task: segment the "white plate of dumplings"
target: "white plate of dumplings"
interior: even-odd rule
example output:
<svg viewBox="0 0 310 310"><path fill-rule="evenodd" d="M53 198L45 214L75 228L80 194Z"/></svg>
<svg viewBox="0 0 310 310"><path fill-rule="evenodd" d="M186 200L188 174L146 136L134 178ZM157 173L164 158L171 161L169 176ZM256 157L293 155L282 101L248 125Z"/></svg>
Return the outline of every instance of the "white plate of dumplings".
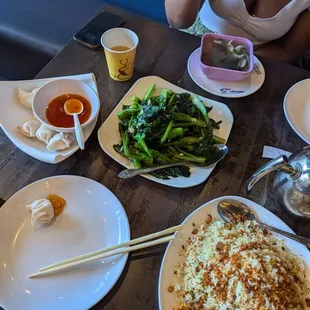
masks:
<svg viewBox="0 0 310 310"><path fill-rule="evenodd" d="M89 309L105 296L114 285L121 274L127 260L128 254L114 256L88 265L81 269L29 280L28 275L33 273L42 267L72 257L128 241L130 237L130 229L125 210L115 195L103 185L91 179L75 176L57 176L40 180L25 187L10 198L0 209L0 308L7 310L82 310ZM44 199L51 194L57 194L67 202L61 214L49 222L51 216L49 202L44 203ZM29 209L30 206L37 209L33 215ZM46 213L44 218L38 213ZM37 221L39 215L41 223Z"/></svg>
<svg viewBox="0 0 310 310"><path fill-rule="evenodd" d="M91 73L80 75L24 81L8 81L0 82L0 96L1 100L0 107L0 126L11 141L21 150L31 156L41 161L55 164L60 162L67 158L77 151L79 148L75 140L74 134L70 133L62 133L56 132L42 125L34 116L31 109L33 96L39 87L52 80L64 78L69 78L83 81L91 87L98 93L95 76ZM84 130L84 137L85 141L89 138L95 126L97 118Z"/></svg>

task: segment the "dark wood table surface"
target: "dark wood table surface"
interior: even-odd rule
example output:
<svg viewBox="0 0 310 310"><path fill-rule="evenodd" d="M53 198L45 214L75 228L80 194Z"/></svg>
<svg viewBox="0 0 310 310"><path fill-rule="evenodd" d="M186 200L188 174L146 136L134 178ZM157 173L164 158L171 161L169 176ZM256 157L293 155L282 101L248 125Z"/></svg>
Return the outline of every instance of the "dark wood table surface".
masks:
<svg viewBox="0 0 310 310"><path fill-rule="evenodd" d="M119 198L127 213L133 238L157 231L182 222L184 218L201 205L214 198L225 195L243 195L243 186L248 177L267 160L262 158L263 145L268 145L278 147L291 152L297 151L305 144L291 129L284 116L282 104L285 93L295 83L310 76L310 72L277 62L264 59L262 61L266 71L266 80L261 89L251 96L239 99L227 99L211 95L198 87L190 78L186 68L189 55L200 45L200 39L126 12L107 7L106 9L123 16L126 22L124 26L136 32L140 40L137 53L134 78L127 82L115 82L109 78L103 50L90 50L72 41L41 71L37 78L41 78L92 72L96 75L101 103L100 117L93 133L87 142L85 151L79 151L63 162L56 165L41 162L25 154L13 145L1 130L0 137L0 198L7 200L17 191L26 185L43 178L61 174L81 175L95 180L106 186ZM234 116L234 123L228 142L229 152L225 159L218 164L207 181L200 185L185 189L167 187L138 176L125 181L116 177L122 167L101 150L97 137L97 131L102 123L137 79L149 75L157 75L181 87L201 95L227 104ZM159 270L165 246L161 246L147 253L137 253L130 256L125 269L117 283L107 296L92 309L96 310L158 309L157 290ZM293 228L299 234L310 237L310 225L287 215L272 197L272 175L258 183L249 198L271 210Z"/></svg>

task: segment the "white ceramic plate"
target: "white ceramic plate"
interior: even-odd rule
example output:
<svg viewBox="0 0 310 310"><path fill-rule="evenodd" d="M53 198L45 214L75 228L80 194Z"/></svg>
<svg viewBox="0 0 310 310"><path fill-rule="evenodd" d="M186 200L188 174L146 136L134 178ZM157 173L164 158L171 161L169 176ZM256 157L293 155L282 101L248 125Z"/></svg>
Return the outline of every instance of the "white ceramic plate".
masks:
<svg viewBox="0 0 310 310"><path fill-rule="evenodd" d="M159 304L160 310L170 310L177 306L177 298L176 293L169 293L167 289L169 285L177 285L177 275L174 275L174 271L178 263L184 261L184 257L178 255L180 254L182 245L191 235L193 228L192 223L200 224L204 221L208 214L211 214L214 219L220 219L216 210L217 203L222 199L233 199L238 200L248 205L262 222L272 225L280 229L293 233L293 232L282 220L266 209L250 200L241 197L229 196L224 197L220 197L205 204L188 216L183 222L184 227L183 230L176 233L176 238L170 242L166 250L161 266L159 279L158 292ZM275 234L275 237L284 239L287 247L294 253L302 258L306 264L307 268L307 277L310 277L310 252L306 247L290 239Z"/></svg>
<svg viewBox="0 0 310 310"><path fill-rule="evenodd" d="M88 309L104 297L113 286L121 274L127 259L127 255L112 257L85 269L33 279L28 279L28 275L37 271L40 267L84 253L130 240L130 231L127 216L121 204L114 194L101 184L86 178L74 176L58 176L40 180L24 188L11 197L0 209L0 305L6 310L56 310L83 310ZM52 193L58 194L66 200L67 204L63 212L51 226L37 230L31 227L29 212L25 205Z"/></svg>
<svg viewBox="0 0 310 310"><path fill-rule="evenodd" d="M256 92L263 85L265 78L265 72L264 68L262 64L257 57L254 56L254 62L262 74L258 74L254 69L251 75L247 78L237 82L230 82L218 81L210 79L204 75L200 68L199 63L200 48L197 48L191 55L188 60L187 66L189 74L194 82L200 87L206 91L215 95L223 97L232 98L238 98L248 96Z"/></svg>
<svg viewBox="0 0 310 310"><path fill-rule="evenodd" d="M122 105L127 105L132 103L131 99L133 95L140 97L143 97L151 84L156 84L156 90L155 94L159 94L162 88L167 88L176 93L180 93L185 92L192 93L166 81L156 76L149 76L138 80L132 87L116 107L100 128L98 132L98 137L101 147L107 154L126 168L133 168L134 166L130 161L119 154L113 149L113 145L120 143L120 137L118 129L118 122L117 113L122 110ZM214 130L215 134L223 138L227 141L233 124L233 117L231 111L225 104L202 97L200 98L206 106L213 106L212 111L208 114L216 121L223 120L219 130ZM214 169L215 165L208 168L191 167L191 176L188 178L184 177L170 178L170 180L161 180L149 175L144 175L142 176L159 183L174 187L184 188L198 185L206 180Z"/></svg>
<svg viewBox="0 0 310 310"><path fill-rule="evenodd" d="M283 106L285 115L287 120L292 128L299 136L302 139L307 143L310 144L310 78L305 80L301 81L291 87L288 91L285 97Z"/></svg>
<svg viewBox="0 0 310 310"><path fill-rule="evenodd" d="M17 98L16 91L18 87L26 91L30 91L35 88L38 88L48 82L56 79L69 78L83 81L91 87L98 93L96 81L94 74L93 73L79 75L44 79L19 81L8 81L0 82L0 126L9 139L21 150L31 156L41 161L54 164L63 161L77 151L79 148L76 142L72 143L71 148L61 151L48 151L45 144L34 138L28 138L21 134L16 128L27 120L34 118L32 110L25 107L20 104ZM86 142L95 127L98 116L84 131L84 138Z"/></svg>

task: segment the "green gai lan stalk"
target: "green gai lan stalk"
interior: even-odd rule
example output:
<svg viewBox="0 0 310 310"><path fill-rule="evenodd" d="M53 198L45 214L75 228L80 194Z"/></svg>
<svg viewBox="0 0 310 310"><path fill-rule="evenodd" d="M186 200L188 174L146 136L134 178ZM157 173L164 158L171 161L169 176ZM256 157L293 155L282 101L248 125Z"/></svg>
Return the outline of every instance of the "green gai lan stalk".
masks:
<svg viewBox="0 0 310 310"><path fill-rule="evenodd" d="M149 87L144 97L140 98L136 95L132 97L132 101L130 105L123 106L123 110L117 114L119 121L119 130L121 137L121 143L113 146L116 152L132 161L135 168L158 166L156 165L175 163L184 163L183 165L159 170L151 174L157 178L164 179L168 179L172 177L190 177L190 171L189 164L203 166L207 164L212 158L213 150L212 145L216 143L225 143L224 139L214 134L214 130L220 128L221 120L214 121L209 115L212 107L205 107L198 96L186 93L178 94L174 93L169 89L162 89L159 95L155 95L156 88L153 83Z"/></svg>

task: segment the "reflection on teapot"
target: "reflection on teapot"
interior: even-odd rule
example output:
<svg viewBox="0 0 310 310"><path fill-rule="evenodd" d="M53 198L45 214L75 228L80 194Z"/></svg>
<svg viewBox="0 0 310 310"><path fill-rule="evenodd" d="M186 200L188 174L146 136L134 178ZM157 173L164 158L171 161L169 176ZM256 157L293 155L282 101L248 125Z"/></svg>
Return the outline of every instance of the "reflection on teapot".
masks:
<svg viewBox="0 0 310 310"><path fill-rule="evenodd" d="M256 183L262 178L272 171L277 171L274 180L274 185L273 183L275 197L285 209L294 215L310 219L310 146L306 146L300 151L293 154L288 158L285 156L280 156L270 161L264 165L253 174L247 182L245 186L245 193L249 194Z"/></svg>

